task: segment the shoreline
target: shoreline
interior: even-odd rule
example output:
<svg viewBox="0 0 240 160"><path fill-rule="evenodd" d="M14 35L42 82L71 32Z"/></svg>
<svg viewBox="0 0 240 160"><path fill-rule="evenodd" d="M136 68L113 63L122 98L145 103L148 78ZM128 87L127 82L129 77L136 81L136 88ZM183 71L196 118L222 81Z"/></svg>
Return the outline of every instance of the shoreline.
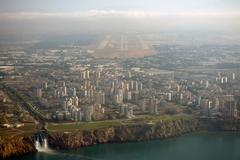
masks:
<svg viewBox="0 0 240 160"><path fill-rule="evenodd" d="M86 131L86 130L67 133L61 132L57 132L51 133L47 132L48 143L50 148L57 151L65 150L78 149L78 148L92 146L98 144L127 143L128 142L144 142L154 140L170 139L171 138L188 135L189 134L200 133L223 132L227 132L231 133L240 131L240 123L232 122L231 126L227 123L229 125L223 124L227 121L211 121L207 123L195 118L190 119L184 119L174 120L159 122L153 125L145 124L128 125L112 127L101 129L97 129L90 131ZM17 139L15 138L12 140L7 142L9 145L1 145L0 150L0 159L16 157L23 156L32 153L37 152L36 148L33 141L32 137L21 137ZM224 128L219 128L219 124L223 127ZM233 128L235 130L229 130L229 128ZM20 147L23 150L19 150Z"/></svg>

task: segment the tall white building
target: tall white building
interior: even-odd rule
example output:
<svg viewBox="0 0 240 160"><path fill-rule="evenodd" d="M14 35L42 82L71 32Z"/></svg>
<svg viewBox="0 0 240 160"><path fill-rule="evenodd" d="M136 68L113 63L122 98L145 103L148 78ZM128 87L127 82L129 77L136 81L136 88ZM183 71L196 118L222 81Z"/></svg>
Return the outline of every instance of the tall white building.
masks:
<svg viewBox="0 0 240 160"><path fill-rule="evenodd" d="M42 89L41 88L37 88L37 96L38 98L42 98Z"/></svg>
<svg viewBox="0 0 240 160"><path fill-rule="evenodd" d="M232 73L232 80L235 80L236 78L236 77L235 73Z"/></svg>
<svg viewBox="0 0 240 160"><path fill-rule="evenodd" d="M170 91L168 94L168 101L172 101L172 93Z"/></svg>
<svg viewBox="0 0 240 160"><path fill-rule="evenodd" d="M150 114L155 115L159 114L158 113L158 101L155 97L154 95L150 100Z"/></svg>
<svg viewBox="0 0 240 160"><path fill-rule="evenodd" d="M204 87L208 88L209 86L209 81L206 81L206 86Z"/></svg>
<svg viewBox="0 0 240 160"><path fill-rule="evenodd" d="M102 91L98 91L100 92L96 92L95 95L95 103L98 104L105 104L105 93Z"/></svg>
<svg viewBox="0 0 240 160"><path fill-rule="evenodd" d="M48 83L47 82L43 82L42 87L43 89L47 89L48 87Z"/></svg>
<svg viewBox="0 0 240 160"><path fill-rule="evenodd" d="M63 92L64 96L67 96L67 87L65 85L63 88Z"/></svg>

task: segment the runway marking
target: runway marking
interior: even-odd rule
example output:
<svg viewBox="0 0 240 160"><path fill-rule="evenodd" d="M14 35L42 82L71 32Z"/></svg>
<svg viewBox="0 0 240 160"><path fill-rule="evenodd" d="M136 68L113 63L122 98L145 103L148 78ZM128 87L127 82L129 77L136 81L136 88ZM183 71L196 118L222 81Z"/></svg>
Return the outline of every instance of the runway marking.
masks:
<svg viewBox="0 0 240 160"><path fill-rule="evenodd" d="M107 46L111 38L112 37L108 35L108 36L105 37L104 40L102 40L98 47L98 49L105 49Z"/></svg>

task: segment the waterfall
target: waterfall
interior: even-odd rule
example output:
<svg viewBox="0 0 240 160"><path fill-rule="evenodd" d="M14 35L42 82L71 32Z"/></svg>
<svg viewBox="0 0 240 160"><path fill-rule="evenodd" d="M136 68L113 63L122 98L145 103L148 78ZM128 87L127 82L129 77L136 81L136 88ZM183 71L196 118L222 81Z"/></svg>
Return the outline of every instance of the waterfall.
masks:
<svg viewBox="0 0 240 160"><path fill-rule="evenodd" d="M37 150L41 147L39 140L35 140L35 146Z"/></svg>
<svg viewBox="0 0 240 160"><path fill-rule="evenodd" d="M44 146L43 144L44 148L44 149L48 149L48 143L46 138L44 138Z"/></svg>
<svg viewBox="0 0 240 160"><path fill-rule="evenodd" d="M41 134L40 136L39 134L35 139L35 148L36 148L38 152L50 152L51 150L51 148L50 150L48 146L48 142L47 138L42 138Z"/></svg>

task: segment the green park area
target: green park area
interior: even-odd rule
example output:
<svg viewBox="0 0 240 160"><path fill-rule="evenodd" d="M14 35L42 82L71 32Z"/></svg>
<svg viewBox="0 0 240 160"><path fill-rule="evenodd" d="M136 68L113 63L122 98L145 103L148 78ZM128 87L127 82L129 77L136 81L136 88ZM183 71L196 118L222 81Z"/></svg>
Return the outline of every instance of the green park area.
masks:
<svg viewBox="0 0 240 160"><path fill-rule="evenodd" d="M92 122L64 123L49 123L47 129L51 132L72 132L76 131L89 130L102 129L112 127L122 126L126 125L128 126L130 125L155 124L162 121L181 120L181 119L184 120L189 119L189 120L194 118L193 116L182 114L178 114L180 115L168 115L152 116L138 117L131 119L122 119L114 120L98 121Z"/></svg>

